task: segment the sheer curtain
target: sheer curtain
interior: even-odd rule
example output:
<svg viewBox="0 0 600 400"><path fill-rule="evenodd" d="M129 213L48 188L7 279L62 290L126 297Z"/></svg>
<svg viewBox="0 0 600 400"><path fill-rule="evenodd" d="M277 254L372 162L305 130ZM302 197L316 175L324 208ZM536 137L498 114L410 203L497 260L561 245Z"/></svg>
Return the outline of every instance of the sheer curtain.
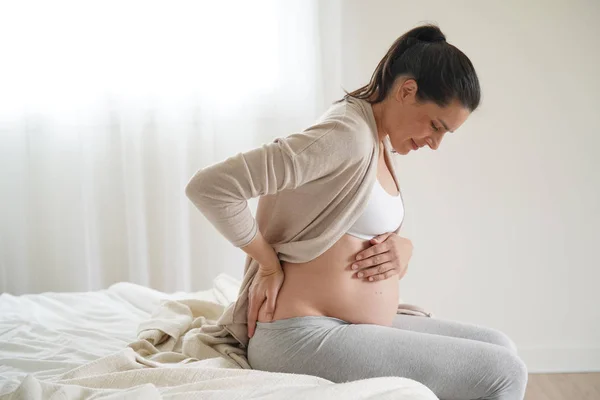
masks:
<svg viewBox="0 0 600 400"><path fill-rule="evenodd" d="M165 291L202 289L211 285L211 280L222 271L241 279L245 254L224 240L185 197L184 187L195 170L307 126L342 92L335 73L338 63L336 1L323 6L316 1L212 1L194 2L105 1L99 2L18 2L0 7L0 190L0 290L17 294L47 291L83 291L104 288L117 281L131 281Z"/></svg>

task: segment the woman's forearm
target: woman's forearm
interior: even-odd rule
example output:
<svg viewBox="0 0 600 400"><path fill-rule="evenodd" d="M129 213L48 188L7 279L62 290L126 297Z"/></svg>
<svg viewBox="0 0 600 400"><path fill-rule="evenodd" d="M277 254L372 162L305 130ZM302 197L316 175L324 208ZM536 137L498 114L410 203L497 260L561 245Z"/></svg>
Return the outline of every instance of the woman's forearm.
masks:
<svg viewBox="0 0 600 400"><path fill-rule="evenodd" d="M268 243L259 230L253 240L247 245L240 248L260 264L260 269L266 272L274 271L281 268L280 262L276 253L272 246Z"/></svg>

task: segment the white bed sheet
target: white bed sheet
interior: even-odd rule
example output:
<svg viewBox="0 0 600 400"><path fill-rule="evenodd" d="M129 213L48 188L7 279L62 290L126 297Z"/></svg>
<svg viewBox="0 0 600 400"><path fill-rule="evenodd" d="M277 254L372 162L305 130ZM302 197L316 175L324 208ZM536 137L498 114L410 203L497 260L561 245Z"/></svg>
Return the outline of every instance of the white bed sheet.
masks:
<svg viewBox="0 0 600 400"><path fill-rule="evenodd" d="M13 296L9 294L0 294L0 395L14 390L25 376L30 374L40 379L52 378L84 364L123 349L136 339L138 325L149 318L153 310L157 308L162 300L184 298L191 293L166 294L145 287L129 283L116 283L106 290L80 293L47 293L32 295ZM223 304L224 297L213 288L193 295ZM231 293L224 295L230 297Z"/></svg>
<svg viewBox="0 0 600 400"><path fill-rule="evenodd" d="M48 389L53 383L44 383L77 367L88 368L90 362L120 352L122 358L127 345L137 340L138 324L148 320L163 300L178 300L193 297L227 306L236 297L240 282L222 273L214 282L211 289L195 293L166 294L131 283L117 283L106 290L81 293L48 293L33 295L14 296L7 294L0 295L0 397L17 389L25 394L13 393L7 398L28 398L42 386ZM308 398L336 399L343 398L370 399L397 398L405 400L430 400L437 399L430 390L417 382L404 378L377 378L341 384L336 384L314 377L227 368L229 364L220 358L203 361L204 371L202 378L209 381L175 387L154 388L147 385L134 388L123 387L119 390L107 391L105 397L96 390L84 396L85 390L67 397L68 386L62 386L53 394L67 398L152 398L187 399L191 398L230 399L272 399L285 398L289 400ZM83 378L71 382L87 386Z"/></svg>

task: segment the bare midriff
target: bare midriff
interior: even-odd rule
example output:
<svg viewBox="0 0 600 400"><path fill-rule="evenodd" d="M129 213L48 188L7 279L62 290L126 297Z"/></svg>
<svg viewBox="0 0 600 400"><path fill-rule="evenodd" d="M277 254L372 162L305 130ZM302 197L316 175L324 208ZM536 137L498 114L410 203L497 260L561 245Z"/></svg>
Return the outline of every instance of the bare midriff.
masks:
<svg viewBox="0 0 600 400"><path fill-rule="evenodd" d="M277 320L305 316L327 316L341 319L356 324L373 324L390 326L396 313L399 300L398 276L394 275L387 279L370 282L362 278L357 278L355 272L351 268L357 254L372 245L368 241L346 234L323 254L307 263L282 263L285 278L277 298L273 320ZM264 304L259 312L258 321L267 322Z"/></svg>

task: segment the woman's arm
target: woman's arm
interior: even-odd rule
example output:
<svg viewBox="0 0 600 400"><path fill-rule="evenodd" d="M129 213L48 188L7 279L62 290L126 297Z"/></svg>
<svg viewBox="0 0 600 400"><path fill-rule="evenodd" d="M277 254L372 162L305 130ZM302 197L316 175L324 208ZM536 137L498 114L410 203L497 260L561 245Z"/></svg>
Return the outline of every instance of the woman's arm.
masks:
<svg viewBox="0 0 600 400"><path fill-rule="evenodd" d="M192 177L186 188L186 194L194 204L225 238L256 260L264 271L273 271L280 267L279 259L273 248L264 238L258 229L256 221L252 215L247 202L248 199L277 192L286 189L292 189L305 182L314 179L328 169L324 166L319 170L308 168L306 161L312 157L315 164L323 161L318 153L320 146L310 146L311 140L324 136L309 131L290 136L234 156L200 170Z"/></svg>
<svg viewBox="0 0 600 400"><path fill-rule="evenodd" d="M274 251L267 250L267 244L258 231L257 223L250 211L247 200L264 195L271 195L286 189L293 189L324 177L335 175L370 156L373 148L371 133L360 126L358 130L356 124L348 124L342 113L328 120L323 121L300 133L290 135L246 152L240 153L225 160L200 170L192 177L186 188L186 194L195 205L220 233L236 247L241 248L262 265L269 266L275 263Z"/></svg>
<svg viewBox="0 0 600 400"><path fill-rule="evenodd" d="M281 268L279 259L273 247L268 243L259 230L254 238L247 246L241 247L242 250L259 263L259 268L267 273L275 271Z"/></svg>
<svg viewBox="0 0 600 400"><path fill-rule="evenodd" d="M296 186L296 170L294 156L289 154L281 143L273 142L244 153L240 153L225 160L200 170L192 177L186 188L186 194L193 203L224 237L237 247L244 247L250 244L258 232L256 221L252 215L247 202L248 199L268 194L273 194L278 191Z"/></svg>

